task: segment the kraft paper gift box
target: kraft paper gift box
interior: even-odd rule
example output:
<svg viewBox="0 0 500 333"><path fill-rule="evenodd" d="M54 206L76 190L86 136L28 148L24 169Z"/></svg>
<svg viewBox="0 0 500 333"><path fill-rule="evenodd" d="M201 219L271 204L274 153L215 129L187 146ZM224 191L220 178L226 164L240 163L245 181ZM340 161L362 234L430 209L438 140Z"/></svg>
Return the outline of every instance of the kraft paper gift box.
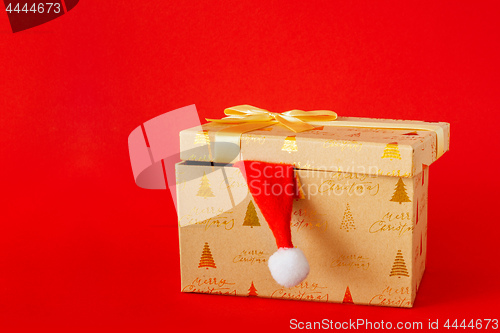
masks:
<svg viewBox="0 0 500 333"><path fill-rule="evenodd" d="M212 123L182 131L180 137L182 162L176 165L181 271L181 291L188 292L361 304L401 307L412 307L425 269L427 250L427 238L429 166L449 149L449 124L410 121L352 118L340 118L334 122L312 123L316 128L296 134L279 124L241 134L240 142L241 150L232 162L243 159L293 164L300 187L300 197L294 200L291 225L293 243L303 251L309 262L310 272L306 280L292 288L282 287L273 280L267 266L269 256L277 250L271 232L258 207L254 202L241 171L230 164L217 164L217 132L232 125Z"/></svg>

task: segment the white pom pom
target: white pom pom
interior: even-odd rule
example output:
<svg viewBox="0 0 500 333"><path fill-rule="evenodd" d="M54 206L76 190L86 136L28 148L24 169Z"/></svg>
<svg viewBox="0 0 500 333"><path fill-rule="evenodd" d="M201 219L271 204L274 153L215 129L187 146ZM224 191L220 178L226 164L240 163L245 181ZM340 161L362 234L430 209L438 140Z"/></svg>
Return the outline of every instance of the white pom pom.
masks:
<svg viewBox="0 0 500 333"><path fill-rule="evenodd" d="M301 250L297 248L279 248L269 259L268 264L271 274L277 283L286 287L292 287L297 285L303 281L307 276L310 270L308 262L305 256Z"/></svg>

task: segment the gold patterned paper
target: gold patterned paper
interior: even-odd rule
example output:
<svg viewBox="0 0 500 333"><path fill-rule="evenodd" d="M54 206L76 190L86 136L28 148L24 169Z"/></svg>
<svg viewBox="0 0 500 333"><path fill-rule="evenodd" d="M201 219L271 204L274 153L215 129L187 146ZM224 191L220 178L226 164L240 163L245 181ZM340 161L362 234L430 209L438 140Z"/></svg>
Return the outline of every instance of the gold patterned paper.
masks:
<svg viewBox="0 0 500 333"><path fill-rule="evenodd" d="M217 149L217 133L227 131L230 124L210 123L180 132L181 159L188 162L179 163L176 168L181 266L181 291L188 292L241 296L399 307L413 307L426 265L427 248L428 190L429 167L443 151L449 150L449 124L445 123L339 117L349 123L372 124L385 128L351 127L335 127L326 122L311 123L315 128L298 133L292 132L283 125L277 124L244 133L240 139L240 153L234 160L258 160L267 162L292 164L296 169L298 196L293 204L291 227L293 243L305 253L311 268L308 278L296 287L288 288L281 287L273 280L267 267L269 256L276 251L275 239L259 209L249 193L246 182L240 170L229 165L222 167L206 162L216 162L213 152ZM446 140L438 145L436 132L423 130L426 124L439 128Z"/></svg>
<svg viewBox="0 0 500 333"><path fill-rule="evenodd" d="M181 256L181 291L188 292L330 302L402 307L413 306L425 266L427 231L427 201L428 169L413 178L367 175L328 171L295 170L300 182L303 198L294 201L291 222L292 240L307 256L311 269L308 278L298 286L289 289L278 285L271 277L267 264L268 257L276 251L276 244L272 234L258 207L254 203L239 168L226 167L210 172L210 167L180 163L177 167L177 173L192 180L185 184L180 183L178 193L180 250ZM228 208L221 209L220 203L229 197L233 198ZM196 196L200 189L206 195L208 185L214 197Z"/></svg>

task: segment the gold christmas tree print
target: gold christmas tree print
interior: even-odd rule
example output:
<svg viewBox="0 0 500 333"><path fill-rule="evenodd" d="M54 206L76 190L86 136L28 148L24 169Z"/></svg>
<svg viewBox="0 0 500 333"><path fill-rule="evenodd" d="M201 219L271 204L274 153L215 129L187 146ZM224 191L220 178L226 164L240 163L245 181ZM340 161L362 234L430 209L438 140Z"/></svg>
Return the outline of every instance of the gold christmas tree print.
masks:
<svg viewBox="0 0 500 333"><path fill-rule="evenodd" d="M395 191L390 201L397 202L400 204L403 202L411 202L411 201L407 194L405 187L405 185L401 177L400 177L396 185Z"/></svg>
<svg viewBox="0 0 500 333"><path fill-rule="evenodd" d="M347 204L346 209L345 209L342 221L340 227L340 229L347 231L347 232L352 231L356 229L354 222L354 219L348 203Z"/></svg>
<svg viewBox="0 0 500 333"><path fill-rule="evenodd" d="M244 220L243 226L249 226L253 229L253 226L261 226L259 222L259 221L255 207L253 203L253 201L250 201L247 208L246 214Z"/></svg>
<svg viewBox="0 0 500 333"><path fill-rule="evenodd" d="M392 269L389 275L390 276L399 276L397 277L404 276L409 277L408 271L403 257L402 252L401 250L398 250Z"/></svg>
<svg viewBox="0 0 500 333"><path fill-rule="evenodd" d="M209 135L207 130L202 130L204 131L197 132L195 136L194 144L210 144L210 142Z"/></svg>
<svg viewBox="0 0 500 333"><path fill-rule="evenodd" d="M296 142L296 137L294 136L287 136L285 139L284 143L281 150L284 151L286 151L290 153L293 152L298 151L298 148Z"/></svg>
<svg viewBox="0 0 500 333"><path fill-rule="evenodd" d="M306 197L304 192L302 188L302 185L300 179L297 174L295 174L295 178L297 187L297 192L295 198L296 199L305 199Z"/></svg>
<svg viewBox="0 0 500 333"><path fill-rule="evenodd" d="M253 282L252 280L249 290L248 296L258 296L258 294Z"/></svg>
<svg viewBox="0 0 500 333"><path fill-rule="evenodd" d="M348 285L345 292L344 298L342 303L347 303L354 304L350 291Z"/></svg>
<svg viewBox="0 0 500 333"><path fill-rule="evenodd" d="M211 251L207 242L205 242L204 246L200 260L198 268L202 268L205 267L206 269L211 268L216 268L216 267Z"/></svg>
<svg viewBox="0 0 500 333"><path fill-rule="evenodd" d="M202 177L201 184L197 194L197 196L200 196L205 198L209 197L213 197L215 196L212 191L210 187L208 178L204 172L203 176Z"/></svg>
<svg viewBox="0 0 500 333"><path fill-rule="evenodd" d="M386 146L384 149L383 155L381 158L397 159L401 159L397 142L393 142L386 145Z"/></svg>

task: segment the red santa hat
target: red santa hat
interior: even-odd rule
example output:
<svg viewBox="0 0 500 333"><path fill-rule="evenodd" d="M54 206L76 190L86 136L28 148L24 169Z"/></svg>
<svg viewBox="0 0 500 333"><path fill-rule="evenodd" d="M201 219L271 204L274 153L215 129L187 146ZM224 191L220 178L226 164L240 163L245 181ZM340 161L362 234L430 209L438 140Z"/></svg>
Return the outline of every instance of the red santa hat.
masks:
<svg viewBox="0 0 500 333"><path fill-rule="evenodd" d="M271 274L277 283L286 287L292 287L302 282L307 276L309 272L309 263L301 250L293 246L291 238L291 230L290 226L293 200L297 197L298 192L293 165L277 164L254 161L242 161L235 164L242 172L246 179L249 190L270 228L276 240L278 250L269 258L268 264Z"/></svg>

